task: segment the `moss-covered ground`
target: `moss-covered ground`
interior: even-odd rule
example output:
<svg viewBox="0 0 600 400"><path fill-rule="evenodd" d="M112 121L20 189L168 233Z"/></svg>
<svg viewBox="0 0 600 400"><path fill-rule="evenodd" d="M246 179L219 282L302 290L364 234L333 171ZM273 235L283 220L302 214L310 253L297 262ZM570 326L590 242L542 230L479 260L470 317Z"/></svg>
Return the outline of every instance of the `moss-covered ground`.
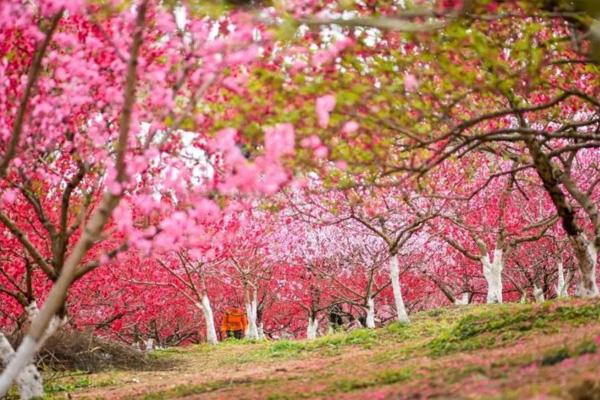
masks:
<svg viewBox="0 0 600 400"><path fill-rule="evenodd" d="M376 330L359 329L348 333L338 333L311 341L230 341L215 346L201 345L157 351L151 356L170 361L168 369L143 371L111 371L87 375L74 373L48 376L48 398L72 398L169 399L173 398L242 399L303 399L307 398L408 399L440 398L445 399L600 399L600 301L561 300L537 304L513 304L441 308L413 315L411 325L392 324Z"/></svg>

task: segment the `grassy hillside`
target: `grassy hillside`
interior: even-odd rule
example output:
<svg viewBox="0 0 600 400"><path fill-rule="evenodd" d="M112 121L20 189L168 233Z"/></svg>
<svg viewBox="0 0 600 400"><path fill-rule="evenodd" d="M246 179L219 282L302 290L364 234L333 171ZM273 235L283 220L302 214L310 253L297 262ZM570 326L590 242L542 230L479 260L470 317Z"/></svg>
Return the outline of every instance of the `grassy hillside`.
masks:
<svg viewBox="0 0 600 400"><path fill-rule="evenodd" d="M279 341L263 342L235 341L222 343L215 347L204 345L158 351L151 355L171 365L163 370L143 371L113 371L89 375L54 376L48 381L49 398L64 398L67 392L74 398L112 398L135 399L192 398L302 399L307 398L363 398L376 399L393 398L512 399L537 398L600 399L600 301L569 300L548 302L541 304L514 304L444 308L413 315L413 323L408 326L393 324L377 330L362 329L323 337L314 341Z"/></svg>

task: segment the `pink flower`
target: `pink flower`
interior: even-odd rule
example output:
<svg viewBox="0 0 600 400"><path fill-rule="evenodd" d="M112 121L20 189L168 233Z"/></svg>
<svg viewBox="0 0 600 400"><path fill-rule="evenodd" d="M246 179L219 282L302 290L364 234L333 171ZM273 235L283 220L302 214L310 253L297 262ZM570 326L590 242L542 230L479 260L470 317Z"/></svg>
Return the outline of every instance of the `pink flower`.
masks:
<svg viewBox="0 0 600 400"><path fill-rule="evenodd" d="M16 201L17 197L17 195L16 190L8 190L4 192L1 199L3 204L12 204Z"/></svg>
<svg viewBox="0 0 600 400"><path fill-rule="evenodd" d="M155 207L156 203L152 196L150 195L140 195L135 199L136 205L142 213L146 215L150 213Z"/></svg>
<svg viewBox="0 0 600 400"><path fill-rule="evenodd" d="M320 138L316 135L312 135L310 136L302 139L300 143L301 146L305 148L309 148L314 149L320 146L321 142Z"/></svg>
<svg viewBox="0 0 600 400"><path fill-rule="evenodd" d="M316 158L322 159L327 157L329 152L328 148L325 146L322 145L315 149L314 153Z"/></svg>
<svg viewBox="0 0 600 400"><path fill-rule="evenodd" d="M217 132L215 137L214 144L215 149L223 151L235 146L237 134L236 130L232 128L226 128Z"/></svg>
<svg viewBox="0 0 600 400"><path fill-rule="evenodd" d="M273 160L285 155L289 155L294 153L294 140L295 134L293 125L288 123L283 124L279 124L274 127L272 127L265 129L265 144L266 154L268 158Z"/></svg>
<svg viewBox="0 0 600 400"><path fill-rule="evenodd" d="M306 61L302 60L296 60L293 64L291 68L291 69L292 72L296 72L302 70L308 66L308 64Z"/></svg>
<svg viewBox="0 0 600 400"><path fill-rule="evenodd" d="M349 121L345 123L342 129L342 132L348 134L350 134L356 132L359 128L359 124L355 121Z"/></svg>
<svg viewBox="0 0 600 400"><path fill-rule="evenodd" d="M330 114L335 107L336 101L335 96L331 95L324 95L326 96L319 97L316 101L316 111L318 118L318 122L320 127L325 128L329 125Z"/></svg>
<svg viewBox="0 0 600 400"><path fill-rule="evenodd" d="M240 76L234 77L230 76L223 79L222 84L225 88L239 95L243 94L243 90L242 85L245 84L246 80L247 80L245 76Z"/></svg>
<svg viewBox="0 0 600 400"><path fill-rule="evenodd" d="M416 78L413 74L407 73L405 73L404 78L404 82L405 90L408 92L414 92L418 90L419 84Z"/></svg>
<svg viewBox="0 0 600 400"><path fill-rule="evenodd" d="M346 37L339 39L334 43L334 45L335 49L340 52L344 50L350 46L354 44L354 42L351 38Z"/></svg>
<svg viewBox="0 0 600 400"><path fill-rule="evenodd" d="M346 170L348 166L346 162L347 161L341 160L338 161L337 160L335 164L338 169L344 171L342 170Z"/></svg>
<svg viewBox="0 0 600 400"><path fill-rule="evenodd" d="M109 193L110 193L115 196L119 196L122 192L122 185L117 182L113 182L113 183L109 185L108 189Z"/></svg>
<svg viewBox="0 0 600 400"><path fill-rule="evenodd" d="M312 57L312 64L317 67L318 67L324 64L328 63L334 59L336 55L335 49L331 50L332 49L327 49L323 50L320 50L314 53Z"/></svg>

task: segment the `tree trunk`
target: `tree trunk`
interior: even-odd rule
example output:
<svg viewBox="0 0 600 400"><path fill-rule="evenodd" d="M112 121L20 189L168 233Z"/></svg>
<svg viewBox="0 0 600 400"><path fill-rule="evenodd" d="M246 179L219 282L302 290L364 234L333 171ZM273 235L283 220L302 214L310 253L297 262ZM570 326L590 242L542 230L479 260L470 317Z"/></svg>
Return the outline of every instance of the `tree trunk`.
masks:
<svg viewBox="0 0 600 400"><path fill-rule="evenodd" d="M245 304L248 321L248 326L246 334L246 338L253 340L259 339L257 323L257 291L258 290L254 289L252 299Z"/></svg>
<svg viewBox="0 0 600 400"><path fill-rule="evenodd" d="M375 328L375 305L373 297L369 297L367 304L366 327L371 329Z"/></svg>
<svg viewBox="0 0 600 400"><path fill-rule="evenodd" d="M212 345L218 344L218 340L214 322L214 318L212 308L207 294L203 294L202 299L200 306L202 310L205 321L206 327L206 332L207 342Z"/></svg>
<svg viewBox="0 0 600 400"><path fill-rule="evenodd" d="M38 350L44 345L47 339L56 333L56 331L67 323L67 317L61 318L56 315L52 317L52 318L40 340L38 344ZM33 321L38 315L40 311L37 305L36 301L32 301L26 308L25 307L29 323L32 323Z"/></svg>
<svg viewBox="0 0 600 400"><path fill-rule="evenodd" d="M35 365L32 363L27 365L17 377L16 381L18 388L20 398L26 400L34 398L42 398L44 395L43 381L41 376ZM0 361L5 368L14 356L15 352L11 345L6 338L4 334L0 333Z"/></svg>
<svg viewBox="0 0 600 400"><path fill-rule="evenodd" d="M31 363L23 368L22 372L17 376L16 381L21 399L28 399L40 397L44 396L43 380L35 364ZM62 326L66 323L66 318L62 319L55 315L51 320L46 330L38 343L37 351L42 347L46 340L50 337ZM6 367L15 354L14 350L4 335L0 333L0 361ZM39 309L36 302L34 301L24 307L30 324L39 313Z"/></svg>
<svg viewBox="0 0 600 400"><path fill-rule="evenodd" d="M390 270L390 274L394 298L397 314L397 320L401 322L406 324L411 323L406 310L402 295L401 290L399 275L400 275L398 258L396 254L391 256Z"/></svg>
<svg viewBox="0 0 600 400"><path fill-rule="evenodd" d="M503 251L497 248L493 253L493 260L490 260L489 254L484 255L481 259L483 267L483 274L488 286L487 297L487 304L502 303L502 291L503 287L502 282L502 273L504 265L503 256Z"/></svg>
<svg viewBox="0 0 600 400"><path fill-rule="evenodd" d="M318 332L319 323L317 318L315 317L309 316L308 320L307 333L307 339L309 340L313 340L317 338Z"/></svg>
<svg viewBox="0 0 600 400"><path fill-rule="evenodd" d="M264 328L264 322L260 322L260 324L258 324L258 338L259 340L263 340L265 339Z"/></svg>
<svg viewBox="0 0 600 400"><path fill-rule="evenodd" d="M468 292L464 292L459 296L461 297L456 297L454 303L456 305L468 305L469 303L469 294Z"/></svg>
<svg viewBox="0 0 600 400"><path fill-rule="evenodd" d="M588 241L583 233L580 233L576 236L569 236L579 263L580 282L577 288L577 295L585 298L598 296L599 294L596 278L597 250L593 242Z"/></svg>
<svg viewBox="0 0 600 400"><path fill-rule="evenodd" d="M559 262L558 264L557 283L555 290L556 290L557 297L567 297L569 296L568 291L568 286L565 280L564 269L563 263Z"/></svg>
<svg viewBox="0 0 600 400"><path fill-rule="evenodd" d="M577 295L583 297L594 297L599 295L598 289L596 281L595 270L597 259L597 248L589 243L577 221L576 214L566 197L558 178L562 172L553 164L547 154L542 151L540 142L532 138L531 140L525 141L532 157L533 163L545 189L551 198L559 216L561 219L563 228L568 236L577 259L580 276L580 280L577 290ZM563 179L563 183L566 181L568 185L568 180Z"/></svg>
<svg viewBox="0 0 600 400"><path fill-rule="evenodd" d="M543 289L536 285L534 285L533 292L534 298L536 302L544 302L545 300L544 292Z"/></svg>
<svg viewBox="0 0 600 400"><path fill-rule="evenodd" d="M149 338L144 342L145 346L145 350L148 352L149 352L155 349L154 339L153 338Z"/></svg>

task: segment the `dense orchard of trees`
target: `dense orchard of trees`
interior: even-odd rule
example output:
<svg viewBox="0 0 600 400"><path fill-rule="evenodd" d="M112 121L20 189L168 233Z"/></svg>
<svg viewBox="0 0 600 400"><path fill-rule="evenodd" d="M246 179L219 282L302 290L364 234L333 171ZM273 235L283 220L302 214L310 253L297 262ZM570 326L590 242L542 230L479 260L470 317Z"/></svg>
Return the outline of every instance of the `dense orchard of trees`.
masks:
<svg viewBox="0 0 600 400"><path fill-rule="evenodd" d="M47 338L60 329L84 330L137 346L150 341L161 346L220 341L219 323L232 306L246 310L249 338L316 337L336 328L376 327L395 320L408 324L414 311L453 304L524 302L571 296L598 297L597 261L600 244L600 36L598 32L600 9L595 1L438 0L230 2L185 0L169 1L7 0L0 2L0 250L0 397L16 382L24 399L43 394L41 379L32 360ZM17 350L4 335L25 334Z"/></svg>

